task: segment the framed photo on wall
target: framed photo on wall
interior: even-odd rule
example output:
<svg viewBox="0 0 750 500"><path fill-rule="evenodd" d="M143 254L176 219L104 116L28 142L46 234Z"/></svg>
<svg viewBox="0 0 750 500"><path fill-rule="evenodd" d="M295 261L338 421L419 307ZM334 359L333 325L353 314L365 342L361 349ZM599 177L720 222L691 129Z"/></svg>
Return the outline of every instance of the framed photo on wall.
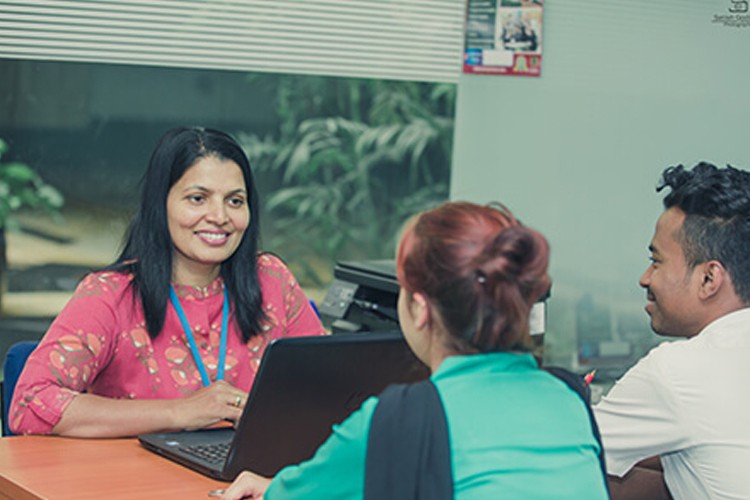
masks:
<svg viewBox="0 0 750 500"><path fill-rule="evenodd" d="M465 32L463 73L529 76L541 76L543 0L467 0Z"/></svg>

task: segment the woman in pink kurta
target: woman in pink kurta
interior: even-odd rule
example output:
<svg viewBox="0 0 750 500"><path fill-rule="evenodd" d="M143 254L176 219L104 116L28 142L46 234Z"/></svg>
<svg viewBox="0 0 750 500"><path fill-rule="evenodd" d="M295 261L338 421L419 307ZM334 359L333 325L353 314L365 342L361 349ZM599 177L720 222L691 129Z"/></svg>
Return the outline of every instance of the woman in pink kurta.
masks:
<svg viewBox="0 0 750 500"><path fill-rule="evenodd" d="M55 320L39 346L29 359L17 385L9 419L10 426L16 433L47 434L58 420L70 399L84 391L112 398L135 399L167 399L183 397L200 389L202 382L176 313L173 308L168 308L163 333L152 342L146 330L142 310L138 306L129 283L133 276L114 272L101 272L89 275L84 279L69 302ZM288 336L318 335L323 332L320 322L294 277L278 258L267 254L258 259L259 275L267 318L261 333L245 343L231 322L228 331L225 381L249 393L265 346L273 339ZM222 308L223 280L219 277L204 290L179 285L176 290L191 324L203 360L212 379L216 375Z"/></svg>
<svg viewBox="0 0 750 500"><path fill-rule="evenodd" d="M278 257L257 252L258 226L257 197L249 164L242 150L230 136L214 130L178 128L165 133L152 156L144 181L140 210L129 228L123 251L113 266L86 276L28 360L17 384L9 414L9 425L15 433L102 437L126 436L172 429L207 427L223 420L236 420L240 416L266 344L278 337L324 334L324 330L296 280Z"/></svg>

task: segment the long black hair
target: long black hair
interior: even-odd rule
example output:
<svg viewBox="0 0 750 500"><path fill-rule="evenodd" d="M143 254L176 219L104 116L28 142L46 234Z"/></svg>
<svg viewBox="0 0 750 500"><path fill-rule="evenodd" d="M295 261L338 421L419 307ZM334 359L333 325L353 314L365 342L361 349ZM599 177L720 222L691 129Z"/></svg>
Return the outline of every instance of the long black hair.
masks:
<svg viewBox="0 0 750 500"><path fill-rule="evenodd" d="M258 197L249 161L241 148L233 138L219 130L180 127L167 131L161 138L151 156L147 170L142 180L142 193L139 208L125 235L120 256L107 269L132 272L134 276L132 284L143 308L147 330L152 339L160 334L165 321L172 267L173 246L167 220L167 196L172 186L201 158L214 157L236 163L243 173L252 221L245 232L237 249L221 266L221 275L228 292L233 317L246 341L260 332L261 323L265 318L262 306L262 296L257 271L257 260L259 233Z"/></svg>

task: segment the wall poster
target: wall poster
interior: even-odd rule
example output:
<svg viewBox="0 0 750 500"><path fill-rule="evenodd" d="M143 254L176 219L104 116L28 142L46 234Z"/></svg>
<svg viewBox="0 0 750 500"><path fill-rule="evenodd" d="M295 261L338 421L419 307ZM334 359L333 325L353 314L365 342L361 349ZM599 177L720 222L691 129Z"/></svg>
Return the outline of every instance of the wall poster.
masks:
<svg viewBox="0 0 750 500"><path fill-rule="evenodd" d="M543 0L467 0L463 73L496 74L530 76L540 76L542 55L542 24Z"/></svg>

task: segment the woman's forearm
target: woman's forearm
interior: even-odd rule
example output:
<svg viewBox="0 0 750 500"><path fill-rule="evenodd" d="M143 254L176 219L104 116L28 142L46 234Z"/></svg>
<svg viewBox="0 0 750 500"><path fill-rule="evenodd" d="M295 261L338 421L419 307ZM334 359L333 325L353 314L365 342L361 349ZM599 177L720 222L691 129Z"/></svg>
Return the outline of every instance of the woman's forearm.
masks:
<svg viewBox="0 0 750 500"><path fill-rule="evenodd" d="M218 381L183 398L154 400L115 399L89 394L80 394L73 399L64 410L61 418L52 429L52 434L74 437L122 437L171 430L203 428L225 420L237 421L241 415L248 394L223 381Z"/></svg>
<svg viewBox="0 0 750 500"><path fill-rule="evenodd" d="M73 437L98 438L134 436L145 433L177 429L176 420L173 415L175 400L135 400L115 399L87 394L80 394L71 401L64 411L60 420L52 429L52 434Z"/></svg>

